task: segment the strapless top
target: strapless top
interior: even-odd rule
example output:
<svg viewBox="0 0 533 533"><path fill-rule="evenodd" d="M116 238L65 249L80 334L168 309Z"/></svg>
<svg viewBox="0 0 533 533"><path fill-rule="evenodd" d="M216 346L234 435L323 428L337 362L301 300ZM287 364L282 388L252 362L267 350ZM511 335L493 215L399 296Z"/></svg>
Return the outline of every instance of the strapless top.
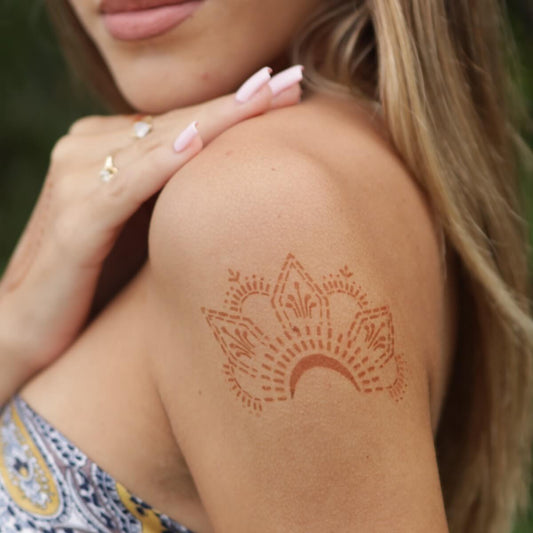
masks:
<svg viewBox="0 0 533 533"><path fill-rule="evenodd" d="M51 425L18 395L14 395L0 410L0 533L31 533L35 532L58 533L194 533L187 528L156 509L132 493L96 464L71 442Z"/></svg>

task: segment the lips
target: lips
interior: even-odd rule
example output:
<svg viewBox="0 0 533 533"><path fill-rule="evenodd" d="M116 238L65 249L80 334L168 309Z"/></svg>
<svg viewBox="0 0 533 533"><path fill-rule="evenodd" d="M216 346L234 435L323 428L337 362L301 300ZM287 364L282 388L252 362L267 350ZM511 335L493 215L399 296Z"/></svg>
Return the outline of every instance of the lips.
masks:
<svg viewBox="0 0 533 533"><path fill-rule="evenodd" d="M185 3L186 0L101 0L99 7L99 12L109 14L115 13L136 11L148 9L165 6L168 6Z"/></svg>
<svg viewBox="0 0 533 533"><path fill-rule="evenodd" d="M204 0L102 0L99 7L104 26L113 38L125 41L133 41L155 37L165 33L179 25L195 13Z"/></svg>

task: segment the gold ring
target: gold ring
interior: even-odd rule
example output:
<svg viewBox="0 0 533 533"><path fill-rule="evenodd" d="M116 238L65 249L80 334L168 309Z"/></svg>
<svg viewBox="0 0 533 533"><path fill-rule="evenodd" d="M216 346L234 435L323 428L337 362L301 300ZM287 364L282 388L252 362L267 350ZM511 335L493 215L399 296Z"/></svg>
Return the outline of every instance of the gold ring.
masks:
<svg viewBox="0 0 533 533"><path fill-rule="evenodd" d="M100 170L99 175L102 182L109 182L118 173L118 169L114 163L111 155L108 155L105 160L104 167Z"/></svg>
<svg viewBox="0 0 533 533"><path fill-rule="evenodd" d="M153 122L152 124L153 117L150 115L136 115L137 120L133 124L133 128L132 137L139 139L143 138L151 132L153 128Z"/></svg>

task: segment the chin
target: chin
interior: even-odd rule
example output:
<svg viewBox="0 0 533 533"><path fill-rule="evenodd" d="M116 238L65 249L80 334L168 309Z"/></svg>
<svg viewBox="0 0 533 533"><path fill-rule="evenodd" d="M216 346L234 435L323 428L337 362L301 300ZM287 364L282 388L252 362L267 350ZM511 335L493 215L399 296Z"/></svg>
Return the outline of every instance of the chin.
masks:
<svg viewBox="0 0 533 533"><path fill-rule="evenodd" d="M98 0L69 0L87 34L92 40L112 75L118 89L131 108L141 113L160 114L173 109L197 104L232 92L259 68L268 65L276 71L288 65L287 49L297 25L319 0L205 0L194 14L180 24L161 34L139 39L123 39L112 33L97 9ZM141 0L108 0L111 5L142 5ZM178 3L178 0L142 0L148 2Z"/></svg>
<svg viewBox="0 0 533 533"><path fill-rule="evenodd" d="M124 80L117 84L124 98L134 110L140 113L151 114L155 115L164 113L173 109L185 107L203 102L209 99L214 91L213 88L195 86L191 83L187 84L183 84L178 88L153 80L143 83L136 80L132 82Z"/></svg>
<svg viewBox="0 0 533 533"><path fill-rule="evenodd" d="M159 114L178 108L195 105L232 92L236 89L254 67L252 64L244 70L241 65L238 72L233 72L229 69L214 65L189 64L174 60L170 62L138 61L124 65L113 72L113 76L119 90L131 107L140 113Z"/></svg>

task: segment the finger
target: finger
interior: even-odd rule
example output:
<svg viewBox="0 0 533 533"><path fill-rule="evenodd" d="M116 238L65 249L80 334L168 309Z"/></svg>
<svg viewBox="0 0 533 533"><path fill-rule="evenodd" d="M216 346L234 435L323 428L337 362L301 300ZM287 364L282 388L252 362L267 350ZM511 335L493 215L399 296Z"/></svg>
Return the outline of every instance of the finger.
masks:
<svg viewBox="0 0 533 533"><path fill-rule="evenodd" d="M269 109L272 98L272 92L266 83L254 95L249 101L242 103L236 102L234 94L223 97L211 102L203 107L199 115L199 128L203 140L206 145L223 132L238 123L249 118L259 115L265 112Z"/></svg>
<svg viewBox="0 0 533 533"><path fill-rule="evenodd" d="M82 117L74 122L69 129L69 133L79 135L103 134L120 130L129 130L133 134L134 123L141 120L149 115L139 113L107 116L103 115L94 115ZM272 76L268 83L272 91L274 108L292 104L293 100L283 93L283 98L276 98L287 89L302 81L303 65L294 65ZM185 109L173 110L155 117L158 128L169 119L171 123L175 122L177 116L185 110L194 113L196 105ZM235 98L238 92L212 100L209 104L227 106L227 101L240 103ZM243 117L255 116L246 114L246 110L263 112L267 110L254 101L252 106L239 106L236 111L244 112ZM269 67L264 67L242 84L241 89L258 74L261 82L261 73L268 69L270 71ZM255 91L252 83L251 90L251 96ZM154 117L150 117L150 121L154 122Z"/></svg>
<svg viewBox="0 0 533 533"><path fill-rule="evenodd" d="M303 65L295 65L284 70L273 76L269 83L271 89L274 97L285 91L285 90L302 81L304 68Z"/></svg>
<svg viewBox="0 0 533 533"><path fill-rule="evenodd" d="M196 130L196 138L180 154L174 151L167 135L160 131L156 135L125 146L113 152L114 163L119 170L117 175L111 179L109 183L101 184L95 180L90 184L88 195L90 206L87 210L103 229L117 226L129 217L148 198L160 190L169 178L174 174L208 142L217 135L237 122L265 111L270 107L272 93L268 85L270 77L263 68L262 77L254 86L248 86L248 95L245 94L245 101L237 101L237 93L219 98L202 107L204 124L200 125L200 131ZM95 145L103 140L93 136ZM99 169L95 167L94 174L98 173Z"/></svg>
<svg viewBox="0 0 533 533"><path fill-rule="evenodd" d="M150 118L155 132L162 133L174 128L177 122L182 123L184 114L190 119L199 119L202 139L206 145L224 130L243 120L276 108L289 106L299 102L301 92L293 87L299 86L302 76L303 66L296 65L277 73L274 77L270 76L271 69L267 67L262 68L243 83L238 91L212 100L204 104L175 110ZM99 141L108 147L110 141L117 150L132 142L133 123L143 117L139 115L119 115L112 117L92 116L82 118L72 126L72 131L77 134L87 135L87 142L91 143L90 136L94 136L92 143L86 147L100 158ZM112 136L120 129L125 131L118 145Z"/></svg>
<svg viewBox="0 0 533 533"><path fill-rule="evenodd" d="M200 122L201 134L205 144L207 144L224 130L239 122L266 112L271 109L299 103L299 84L303 77L303 66L296 65L284 70L272 77L264 76L265 70L271 71L268 67L264 67L245 82L237 92L214 100L208 103L202 108ZM243 103L242 97L243 89L246 98ZM253 84L254 79L259 83Z"/></svg>
<svg viewBox="0 0 533 533"><path fill-rule="evenodd" d="M197 129L190 125L183 131L188 134L187 143L180 152L175 152L172 141L162 142L140 155L138 149L128 148L117 154L114 160L118 172L109 182L103 183L97 178L98 170L95 171L94 183L87 198L86 211L87 215L91 217L91 224L96 224L100 230L105 230L119 226L133 214L144 201L160 190L173 175L202 149L203 143Z"/></svg>
<svg viewBox="0 0 533 533"><path fill-rule="evenodd" d="M62 173L75 172L81 168L94 164L102 164L105 156L111 153L114 154L120 151L128 148L134 146L138 149L140 142L135 142L125 134L114 131L96 134L84 135L82 142L78 136L68 136L64 142L65 146L60 157L56 159L56 165L60 163ZM150 139L142 139L143 143L148 143L153 142L153 137ZM79 150L82 145L83 149ZM76 157L72 156L76 153Z"/></svg>
<svg viewBox="0 0 533 533"><path fill-rule="evenodd" d="M200 122L197 128L199 132L198 139L179 158L171 149L167 136L163 137L161 132L151 139L144 139L134 145L128 146L115 156L115 160L122 174L105 189L106 197L112 201L118 200L122 207L112 210L113 220L120 221L134 212L142 202L162 188L166 181L207 144L224 130L241 121L265 112L273 107L281 107L297 103L300 99L301 91L299 83L301 79L301 68L297 66L286 70L278 75L278 82L273 85L278 95L273 99L269 76L264 77L250 91L248 98L243 102L236 99L239 92L217 98L202 107ZM101 220L112 224L112 220L103 214Z"/></svg>
<svg viewBox="0 0 533 533"><path fill-rule="evenodd" d="M296 104L301 101L302 89L299 83L284 90L277 95L272 98L271 102L270 109L274 109L281 108Z"/></svg>
<svg viewBox="0 0 533 533"><path fill-rule="evenodd" d="M102 115L92 115L79 118L70 126L68 133L75 135L83 135L100 134L108 132L114 132L123 129L131 129L133 133L133 125L135 121L140 120L145 115L139 114L122 114L120 115L112 115L108 116Z"/></svg>

